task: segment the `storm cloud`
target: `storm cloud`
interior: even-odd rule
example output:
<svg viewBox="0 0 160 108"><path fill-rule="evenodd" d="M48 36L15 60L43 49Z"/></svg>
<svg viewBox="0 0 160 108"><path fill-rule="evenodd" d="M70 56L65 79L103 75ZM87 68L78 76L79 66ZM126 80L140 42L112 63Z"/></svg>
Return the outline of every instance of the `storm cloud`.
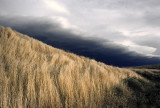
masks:
<svg viewBox="0 0 160 108"><path fill-rule="evenodd" d="M0 22L0 26L1 25L8 27L8 26L22 33L26 34L46 43L54 47L58 48L63 49L66 51L74 53L79 55L88 57L107 64L110 65L118 66L122 67L131 66L145 65L152 64L156 64L160 63L160 59L157 57L148 57L129 50L129 49L122 45L120 45L108 40L104 40L100 38L87 38L91 36L87 36L84 34L78 33L74 31L71 29L65 28L59 23L58 22L56 18L48 18L40 17L42 18L34 17L20 17L16 16L12 17L6 16L1 16Z"/></svg>

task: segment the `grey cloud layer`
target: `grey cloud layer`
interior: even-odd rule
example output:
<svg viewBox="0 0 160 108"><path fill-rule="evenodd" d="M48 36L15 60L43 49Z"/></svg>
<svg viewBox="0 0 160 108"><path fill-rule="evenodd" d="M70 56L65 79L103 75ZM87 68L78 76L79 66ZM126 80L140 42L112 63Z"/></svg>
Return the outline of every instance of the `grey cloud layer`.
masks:
<svg viewBox="0 0 160 108"><path fill-rule="evenodd" d="M73 17L76 16L75 20L71 21L80 27L84 28L90 33L96 36L100 37L104 39L108 39L114 41L128 40L140 46L142 44L136 41L135 41L134 37L136 38L140 38L144 44L146 46L155 48L158 50L154 53L151 54L160 54L159 47L159 45L155 45L147 44L150 43L154 43L154 41L157 41L157 37L160 37L160 12L159 14L160 6L160 1L158 0L99 0L79 0L81 1L77 2L74 0L70 0L70 2L66 3L68 6L70 10L72 10ZM80 24L82 23L86 23L84 25ZM147 41L143 41L144 38L144 40L148 39ZM159 41L156 43L160 42L160 39ZM66 0L63 1L66 2ZM78 22L77 21L78 18Z"/></svg>

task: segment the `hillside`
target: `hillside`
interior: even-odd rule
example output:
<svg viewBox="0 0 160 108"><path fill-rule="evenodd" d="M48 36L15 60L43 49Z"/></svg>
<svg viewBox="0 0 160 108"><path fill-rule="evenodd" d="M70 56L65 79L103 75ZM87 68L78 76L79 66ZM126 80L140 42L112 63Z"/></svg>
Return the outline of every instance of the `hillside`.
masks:
<svg viewBox="0 0 160 108"><path fill-rule="evenodd" d="M153 91L148 91L154 89L159 90L158 85L153 85L153 82L135 71L136 70L125 69L109 66L97 61L80 56L57 49L43 43L28 36L22 34L15 31L10 28L5 28L1 26L0 29L0 108L28 108L69 108L100 108L123 107L132 108L150 106L148 105L158 107L159 99L152 101L155 97L147 97L145 93L149 93Z"/></svg>
<svg viewBox="0 0 160 108"><path fill-rule="evenodd" d="M140 66L132 67L130 68L143 69L155 69L160 70L160 65L143 65L145 66Z"/></svg>
<svg viewBox="0 0 160 108"><path fill-rule="evenodd" d="M149 66L149 65L145 66L135 67L129 68L129 69L135 72L141 76L147 79L150 83L150 85L141 85L141 87L143 90L137 93L139 94L137 95L141 94L141 96L145 98L144 101L145 101L149 104L152 104L152 107L159 108L160 106L160 71L158 65L155 66L154 64L154 66L152 65ZM149 68L151 69L148 69Z"/></svg>

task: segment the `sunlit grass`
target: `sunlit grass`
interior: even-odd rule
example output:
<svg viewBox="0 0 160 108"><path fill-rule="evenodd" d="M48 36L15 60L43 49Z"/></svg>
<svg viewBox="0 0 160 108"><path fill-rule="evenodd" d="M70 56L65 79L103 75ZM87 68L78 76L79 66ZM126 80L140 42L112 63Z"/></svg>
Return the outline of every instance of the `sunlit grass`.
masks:
<svg viewBox="0 0 160 108"><path fill-rule="evenodd" d="M134 107L135 103L130 100L134 99L132 96L132 91L127 85L124 80L124 79L132 77L139 78L140 76L132 71L127 69L121 69L117 67L108 66L100 62L83 57L54 48L34 39L27 36L19 33L8 28L0 27L0 108L23 108L27 107L34 108L61 108L59 107L68 108L91 108L112 107L110 106L119 107L117 106L126 107Z"/></svg>

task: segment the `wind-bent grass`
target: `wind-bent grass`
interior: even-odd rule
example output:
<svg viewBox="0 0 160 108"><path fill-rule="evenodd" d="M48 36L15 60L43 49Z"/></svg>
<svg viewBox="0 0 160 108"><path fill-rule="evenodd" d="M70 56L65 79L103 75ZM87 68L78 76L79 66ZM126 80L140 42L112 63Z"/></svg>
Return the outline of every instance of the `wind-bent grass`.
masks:
<svg viewBox="0 0 160 108"><path fill-rule="evenodd" d="M102 63L83 57L74 55L75 54L65 52L65 51L54 48L43 43L37 40L31 38L25 35L19 33L9 28L0 27L0 108L23 108L27 107L34 108L61 108L59 107L68 108L97 108L113 106L116 107L120 106L123 107L134 107L134 102L131 101L132 97L132 92L127 86L123 80L129 77L139 77L137 74L127 69L121 69L116 67L108 66Z"/></svg>

